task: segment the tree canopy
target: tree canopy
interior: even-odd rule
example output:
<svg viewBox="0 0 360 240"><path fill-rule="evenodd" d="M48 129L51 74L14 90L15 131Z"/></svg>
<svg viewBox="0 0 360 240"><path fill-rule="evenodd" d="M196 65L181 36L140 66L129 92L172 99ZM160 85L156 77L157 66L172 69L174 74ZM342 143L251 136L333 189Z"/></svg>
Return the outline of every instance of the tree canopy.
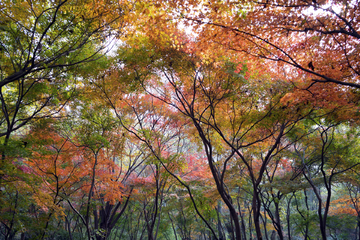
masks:
<svg viewBox="0 0 360 240"><path fill-rule="evenodd" d="M27 1L4 0L0 2L0 239L151 239L245 240L250 239L360 239L359 117L360 97L359 32L360 16L359 1L314 0L268 1L196 1L127 1L49 0Z"/></svg>

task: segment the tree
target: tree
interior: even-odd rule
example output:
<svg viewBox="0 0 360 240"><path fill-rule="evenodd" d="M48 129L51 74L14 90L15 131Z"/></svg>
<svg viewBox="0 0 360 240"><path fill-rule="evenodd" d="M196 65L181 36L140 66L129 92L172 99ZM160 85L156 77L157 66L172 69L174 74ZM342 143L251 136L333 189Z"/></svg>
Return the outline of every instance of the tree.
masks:
<svg viewBox="0 0 360 240"><path fill-rule="evenodd" d="M318 214L322 239L327 239L326 226L327 228L327 219L329 214L334 182L338 175L343 174L359 164L357 154L354 146L350 149L348 148L352 141L357 141L357 139L352 137L357 135L356 131L351 134L346 132L346 126L343 126L343 132L336 124L326 123L321 120L313 120L316 127L316 130L311 135L307 136L313 140L312 136L319 139L317 144L312 144L312 147L307 146L306 141L310 139L304 139L305 142L299 141L294 147L297 157L301 162L301 173L308 182L315 194L318 204L317 214ZM320 193L322 187L324 191Z"/></svg>
<svg viewBox="0 0 360 240"><path fill-rule="evenodd" d="M86 70L86 63L97 60L102 57L106 50L107 40L119 32L110 28L119 25L124 14L120 6L110 9L97 3L65 1L54 2L50 1L26 2L17 3L9 1L1 3L1 36L0 40L1 48L1 78L0 82L1 92L0 96L3 116L0 136L8 136L12 132L24 126L34 117L52 116L58 112L72 94L65 94L64 90L70 92L76 82L77 75L74 71L79 72Z"/></svg>
<svg viewBox="0 0 360 240"><path fill-rule="evenodd" d="M39 187L42 191L41 194L33 194L38 206L45 210L38 213L48 216L44 224L42 238L50 237L51 231L48 231L48 227L53 221L53 215L64 216L66 209L71 209L81 222L78 226L83 224L88 238L108 239L112 230L128 206L134 187L129 179L134 171L139 167L144 160L142 152L134 151L135 145L120 128L116 128L116 124L107 110L97 105L91 107L83 107L79 112L73 111L71 120L58 120L33 130L27 140L34 152L32 156L23 161L31 172L42 179ZM68 226L69 237L72 238L72 233L75 229Z"/></svg>
<svg viewBox="0 0 360 240"><path fill-rule="evenodd" d="M0 131L3 147L1 153L0 169L5 170L0 175L1 180L6 172L7 164L11 165L11 160L6 159L9 140L12 133L16 131L20 136L20 129L26 126L34 119L54 117L59 117L65 105L74 96L80 76L86 73L90 63L96 61L100 63L100 58L104 56L108 40L120 32L113 28L121 25L124 13L120 11L120 6L110 9L97 3L66 1L53 1L21 2L5 1L0 4L0 52L1 56L0 65L0 100L1 104ZM97 69L103 64L98 65Z"/></svg>
<svg viewBox="0 0 360 240"><path fill-rule="evenodd" d="M44 219L40 229L40 233L36 238L43 239L50 237L53 232L53 222L54 218L64 217L65 213L64 202L66 196L70 197L78 190L81 183L87 175L87 171L84 163L79 158L83 153L82 149L77 148L74 144L72 144L69 138L64 138L58 134L54 126L43 124L32 130L31 135L26 139L31 147L32 153L31 157L24 159L23 163L33 175L41 179L36 187L32 197L35 201L36 205L39 209L36 214ZM25 229L24 231L31 235L34 233L33 229Z"/></svg>
<svg viewBox="0 0 360 240"><path fill-rule="evenodd" d="M272 61L273 63L266 61L271 67L275 66L277 71L276 63L281 67L286 66L283 72L299 78L305 74L308 84L318 83L333 83L356 88L360 87L358 83L359 77L359 51L358 47L360 36L358 31L360 14L357 1L275 1L244 1L237 3L209 1L196 11L189 11L185 8L181 9L181 17L193 23L203 25L199 29L200 39L210 43L203 46L212 48L216 46L239 52L243 52L254 57Z"/></svg>
<svg viewBox="0 0 360 240"><path fill-rule="evenodd" d="M357 127L359 119L358 66L358 2L330 1L183 1L65 1L18 2L6 1L0 3L0 97L2 114L0 118L1 155L0 172L0 232L5 239L28 238L50 239L65 238L110 239L115 238L182 239L270 239L332 237L349 237L356 233L355 217L358 208L357 183L358 152ZM107 55L107 45L113 37L120 40L117 51ZM192 30L194 34L185 34L180 23ZM345 218L344 212L354 214ZM353 204L345 208L344 202Z"/></svg>
<svg viewBox="0 0 360 240"><path fill-rule="evenodd" d="M107 1L111 6L104 3L82 1L78 2L66 0L62 1L27 1L23 2L9 1L0 2L0 101L1 105L0 124L1 149L0 172L0 189L6 188L10 189L10 185L24 174L20 171L12 171L13 165L21 164L21 161L14 161L16 157L21 157L23 153L22 149L27 147L28 142L23 139L28 132L30 124L35 119L42 119L62 116L65 105L75 96L81 77L89 73L89 66L92 70L99 69L105 66L106 59L104 55L109 49L105 49L113 37L118 36L124 26L125 9L111 1ZM0 198L2 199L4 191L0 190ZM17 135L11 139L15 131ZM13 153L15 148L19 153ZM97 65L91 65L96 61Z"/></svg>
<svg viewBox="0 0 360 240"><path fill-rule="evenodd" d="M151 60L157 62L152 73L150 65L136 63L134 67L145 91L166 104L180 113L188 120L188 125L198 140L199 145L203 147L218 191L229 210L235 228L236 238L241 240L241 233L238 216L226 179L227 170L235 164L236 158L244 164L253 184L253 203L252 207L258 236L261 239L261 232L259 223L260 211L259 186L266 168L272 157L286 145L282 145L280 140L286 133L285 129L290 128L297 120L299 116L295 115L293 119L279 120L281 115L279 110L274 117L270 117L275 109L280 107L279 97L274 93L268 92L263 88L257 89L249 84L250 80L244 77L246 70L245 63L243 71L236 69L236 65L228 60L217 61L188 54L187 44L179 43L179 49L164 46L161 50L161 56L167 56L163 61L155 60L156 51ZM248 149L257 148L260 143L264 144L268 150L262 150L268 154L263 155L261 170L253 168L253 160ZM162 78L156 75L157 70L161 72ZM146 80L147 75L149 80L150 84ZM132 64L131 59L127 64Z"/></svg>
<svg viewBox="0 0 360 240"><path fill-rule="evenodd" d="M83 161L86 177L83 181L75 198L66 195L65 198L71 208L80 218L86 230L88 239L94 238L99 239L108 239L112 230L127 207L134 188L128 183L128 179L131 174L141 163L143 154L131 154L131 149L126 149L127 145L132 146L122 128L118 126L109 109L104 108L101 102L96 103L90 103L84 100L83 104L76 116L77 122L72 119L66 121L62 129L63 133L70 138L73 144L84 151L82 155L78 156Z"/></svg>

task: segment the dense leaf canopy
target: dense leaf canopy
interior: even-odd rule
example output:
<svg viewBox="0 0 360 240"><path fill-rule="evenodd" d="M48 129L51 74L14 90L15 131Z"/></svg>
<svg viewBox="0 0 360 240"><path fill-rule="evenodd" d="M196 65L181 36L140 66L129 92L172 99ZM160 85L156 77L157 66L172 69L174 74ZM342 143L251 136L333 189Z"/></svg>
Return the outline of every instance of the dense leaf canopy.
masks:
<svg viewBox="0 0 360 240"><path fill-rule="evenodd" d="M316 0L222 1L174 0L170 1L88 0L25 1L3 0L0 6L0 239L200 239L281 239L360 239L359 117L360 105L360 14L359 1Z"/></svg>

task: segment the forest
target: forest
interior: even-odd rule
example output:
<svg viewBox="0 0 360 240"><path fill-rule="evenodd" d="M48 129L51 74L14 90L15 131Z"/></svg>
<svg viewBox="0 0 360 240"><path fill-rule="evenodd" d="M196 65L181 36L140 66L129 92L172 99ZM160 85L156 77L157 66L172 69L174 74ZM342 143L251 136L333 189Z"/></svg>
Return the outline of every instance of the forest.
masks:
<svg viewBox="0 0 360 240"><path fill-rule="evenodd" d="M0 0L0 240L116 240L301 240L360 240L360 0Z"/></svg>

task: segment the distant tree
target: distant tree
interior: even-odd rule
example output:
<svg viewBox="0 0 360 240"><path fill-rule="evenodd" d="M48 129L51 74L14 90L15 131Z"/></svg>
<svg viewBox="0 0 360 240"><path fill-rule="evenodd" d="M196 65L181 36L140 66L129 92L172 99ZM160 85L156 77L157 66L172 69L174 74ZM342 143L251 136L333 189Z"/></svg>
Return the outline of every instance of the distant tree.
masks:
<svg viewBox="0 0 360 240"><path fill-rule="evenodd" d="M345 125L341 125L337 123L326 122L322 119L311 119L314 124L312 132L301 140L294 144L293 149L298 168L297 175L299 177L303 176L311 188L318 202L317 207L317 212L322 239L327 239L328 235L327 230L327 221L330 214L335 182L346 179L346 174L358 168L359 160L358 151L356 147L357 138L358 134L356 130L351 130Z"/></svg>

